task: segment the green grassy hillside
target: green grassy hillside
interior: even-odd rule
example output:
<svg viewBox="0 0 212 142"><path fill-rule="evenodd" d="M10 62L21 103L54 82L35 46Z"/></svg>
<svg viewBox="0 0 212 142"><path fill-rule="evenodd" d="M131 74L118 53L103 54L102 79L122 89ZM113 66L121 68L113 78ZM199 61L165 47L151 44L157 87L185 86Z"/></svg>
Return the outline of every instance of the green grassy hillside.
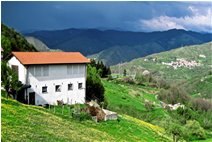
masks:
<svg viewBox="0 0 212 142"><path fill-rule="evenodd" d="M168 52L163 52L156 54L151 55L143 58L139 58L134 60L133 61L124 63L120 65L115 66L111 66L112 72L117 72L120 70L119 69L123 72L124 69L127 69L128 74L132 74L136 71L140 69L146 69L156 74L166 78L167 79L189 79L195 76L197 76L206 73L211 70L212 66L212 54L211 56L212 48L212 42L211 42L203 44L191 46L187 46L173 50L167 51ZM176 61L176 59L181 59L179 58L183 58L187 60L192 60L197 62L201 64L201 66L192 68L192 69L187 68L183 67L175 69L172 67L165 65L162 64L162 62L166 62L167 63L172 61ZM205 57L206 58L199 57L199 55L204 55Z"/></svg>
<svg viewBox="0 0 212 142"><path fill-rule="evenodd" d="M131 85L126 83L122 83L103 81L106 90L105 95L108 102L108 108L122 114L126 114L147 121L157 124L158 120L159 120L167 116L167 112L162 109L159 101L154 94L159 91L149 87L145 87L137 85ZM148 111L145 107L145 100L147 100L153 103L155 103L156 108L152 111Z"/></svg>
<svg viewBox="0 0 212 142"><path fill-rule="evenodd" d="M47 109L35 106L31 106L22 104L16 101L8 99L2 97L2 103L1 107L2 111L2 141L22 141L35 141L33 142L42 141L49 141L54 142L59 141L63 142L68 141L66 142L72 141L76 142L81 141L130 141L139 142L137 141L146 142L171 141L165 134L164 130L159 127L132 117L127 115L121 115L119 118L120 121L111 121L96 123L90 120L82 121L75 120L69 116L64 116L55 114Z"/></svg>
<svg viewBox="0 0 212 142"><path fill-rule="evenodd" d="M192 88L197 88L196 91L193 89L193 93L196 94L201 93L207 96L211 94L212 94L212 92L211 87L209 87L211 84L210 73L212 70L212 42L191 46L187 46L173 50L168 51L155 54L141 58L136 59L130 62L127 62L120 65L112 66L111 69L113 73L123 73L124 69L126 69L128 75L134 75L137 73L135 72L140 72L145 70L149 70L152 74L155 77L159 77L167 80L167 81L176 83L185 84L185 86L189 86L187 85L190 84L192 90ZM175 69L171 66L169 66L162 63L167 63L176 62L177 60L178 59L184 59L188 61L194 61L199 64L200 64L200 66L190 67L192 68L184 67L180 67Z"/></svg>

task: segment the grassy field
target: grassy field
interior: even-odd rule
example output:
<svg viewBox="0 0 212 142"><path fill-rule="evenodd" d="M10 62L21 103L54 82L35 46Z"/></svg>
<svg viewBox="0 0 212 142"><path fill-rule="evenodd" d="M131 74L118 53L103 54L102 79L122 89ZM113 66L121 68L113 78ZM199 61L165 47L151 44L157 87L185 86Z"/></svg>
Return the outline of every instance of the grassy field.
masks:
<svg viewBox="0 0 212 142"><path fill-rule="evenodd" d="M90 120L83 121L79 121L74 119L69 116L62 115L58 113L56 114L49 110L41 107L25 105L13 100L7 99L2 96L2 103L1 107L2 111L2 141L6 142L13 141L22 141L30 142L45 141L49 141L54 142L58 141L65 142L71 141L75 142L82 141L129 141L136 142L138 141L145 142L171 141L171 139L167 137L163 129L157 126L151 124L132 117L127 115L123 115L119 116L119 121L111 121L96 123Z"/></svg>
<svg viewBox="0 0 212 142"><path fill-rule="evenodd" d="M103 81L106 91L105 90L105 95L109 105L108 106L109 109L117 112L122 114L126 114L147 121L152 122L156 121L155 122L156 125L159 119L160 120L166 116L167 116L167 112L162 109L160 105L160 103L156 98L155 94L158 90L148 87L141 86L137 85L133 85L125 83L122 83ZM145 100L147 100L153 103L155 103L155 108L151 111L146 110L146 109L144 105L145 104Z"/></svg>
<svg viewBox="0 0 212 142"><path fill-rule="evenodd" d="M119 116L118 121L111 121L96 123L91 120L86 120L80 121L73 118L70 114L72 106L64 106L64 110L62 115L62 106L47 108L41 108L43 107L25 105L13 100L2 97L2 103L1 107L2 111L2 141L49 141L53 142L59 141L63 142L68 141L107 141L126 141L139 142L137 141L146 142L173 141L168 133L161 127L165 121L170 115L168 112L160 107L160 102L157 100L155 94L160 90L144 86L129 84L121 82L102 80L105 87L105 95L108 102L108 107L110 110L118 112ZM147 100L151 102L155 102L155 108L151 111L146 110L143 100ZM211 141L208 139L202 142Z"/></svg>

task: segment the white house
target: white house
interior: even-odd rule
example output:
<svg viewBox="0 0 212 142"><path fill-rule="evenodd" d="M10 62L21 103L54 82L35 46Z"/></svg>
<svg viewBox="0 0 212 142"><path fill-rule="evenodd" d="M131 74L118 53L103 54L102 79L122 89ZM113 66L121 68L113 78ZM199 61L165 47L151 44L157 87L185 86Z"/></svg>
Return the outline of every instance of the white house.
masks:
<svg viewBox="0 0 212 142"><path fill-rule="evenodd" d="M57 101L62 101L65 103L70 104L81 103L85 103L86 88L86 64L91 61L78 52L12 52L13 56L8 62L9 66L17 72L20 81L27 86L23 94L22 98L19 96L19 99L22 99L29 104L37 105L52 104L57 104Z"/></svg>

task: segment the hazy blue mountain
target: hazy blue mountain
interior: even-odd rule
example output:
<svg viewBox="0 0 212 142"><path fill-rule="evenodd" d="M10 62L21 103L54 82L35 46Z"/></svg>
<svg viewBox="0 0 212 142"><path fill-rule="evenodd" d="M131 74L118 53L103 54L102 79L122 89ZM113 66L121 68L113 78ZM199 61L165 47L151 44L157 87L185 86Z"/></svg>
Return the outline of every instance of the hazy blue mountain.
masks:
<svg viewBox="0 0 212 142"><path fill-rule="evenodd" d="M75 29L70 29L50 31L38 31L30 33L24 35L31 36L37 38L46 44L49 48L54 49L60 49L64 51L78 51L82 53L87 56L93 55L89 57L95 57L100 60L102 60L109 65L113 65L122 62L129 61L136 58L141 57L155 53L165 51L183 46L189 45L200 44L206 42L212 41L212 34L204 34L190 31L180 30L175 29L166 31L158 32L152 32L148 33L142 32L118 31L114 30L105 30L105 31L94 29Z"/></svg>
<svg viewBox="0 0 212 142"><path fill-rule="evenodd" d="M32 44L38 51L49 51L50 49L41 41L40 40L33 37L25 37L25 39L26 39L28 43Z"/></svg>

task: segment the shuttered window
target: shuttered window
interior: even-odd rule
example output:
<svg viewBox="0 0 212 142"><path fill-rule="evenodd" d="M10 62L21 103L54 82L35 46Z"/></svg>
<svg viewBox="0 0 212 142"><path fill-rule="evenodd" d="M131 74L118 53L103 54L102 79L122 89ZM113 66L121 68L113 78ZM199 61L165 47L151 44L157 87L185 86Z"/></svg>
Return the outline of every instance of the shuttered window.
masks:
<svg viewBox="0 0 212 142"><path fill-rule="evenodd" d="M78 65L73 65L73 75L77 75L78 73Z"/></svg>
<svg viewBox="0 0 212 142"><path fill-rule="evenodd" d="M85 70L84 65L73 64L71 65L67 65L67 74L70 75L79 75L80 73L80 75L84 74Z"/></svg>
<svg viewBox="0 0 212 142"><path fill-rule="evenodd" d="M45 76L49 76L49 66L47 65L43 65L45 66L31 66L29 69L29 70L31 73L33 75L37 77Z"/></svg>
<svg viewBox="0 0 212 142"><path fill-rule="evenodd" d="M49 76L49 66L47 65L45 66L43 66L43 76Z"/></svg>
<svg viewBox="0 0 212 142"><path fill-rule="evenodd" d="M73 66L71 65L67 65L67 73L68 75L72 75L73 73Z"/></svg>
<svg viewBox="0 0 212 142"><path fill-rule="evenodd" d="M35 69L35 76L40 77L42 74L42 70L41 66L36 66Z"/></svg>

